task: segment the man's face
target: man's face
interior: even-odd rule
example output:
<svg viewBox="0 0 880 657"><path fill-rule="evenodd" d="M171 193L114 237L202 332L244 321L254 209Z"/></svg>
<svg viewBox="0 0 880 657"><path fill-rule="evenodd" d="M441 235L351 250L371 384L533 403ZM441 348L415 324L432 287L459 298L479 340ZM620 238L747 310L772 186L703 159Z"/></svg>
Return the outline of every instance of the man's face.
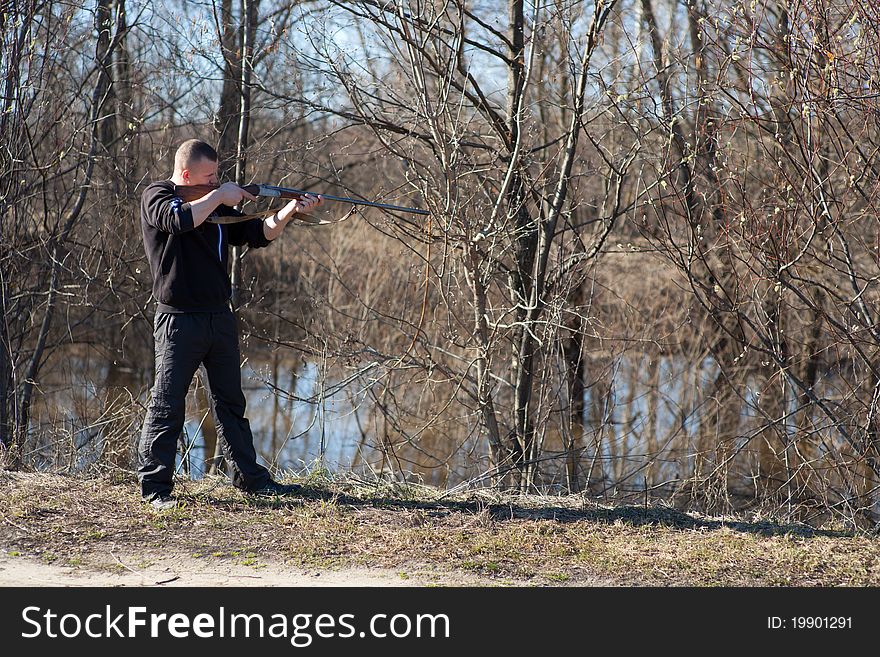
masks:
<svg viewBox="0 0 880 657"><path fill-rule="evenodd" d="M215 185L219 184L218 171L219 162L204 158L199 158L190 163L189 167L183 170L182 176L186 184L191 185Z"/></svg>

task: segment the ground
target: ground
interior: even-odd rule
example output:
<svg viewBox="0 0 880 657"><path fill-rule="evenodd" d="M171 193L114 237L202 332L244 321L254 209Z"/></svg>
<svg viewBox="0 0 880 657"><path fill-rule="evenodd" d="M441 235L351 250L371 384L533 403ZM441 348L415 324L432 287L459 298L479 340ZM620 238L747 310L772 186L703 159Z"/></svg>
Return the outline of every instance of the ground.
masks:
<svg viewBox="0 0 880 657"><path fill-rule="evenodd" d="M880 586L880 541L874 534L774 522L770 519L710 518L681 512L663 505L625 506L601 505L583 496L513 496L485 490L457 496L421 486L347 480L305 479L305 495L292 499L252 499L241 494L220 478L179 482L176 491L182 502L181 508L159 514L140 501L133 475L119 471L81 477L0 470L0 586L629 586Z"/></svg>
<svg viewBox="0 0 880 657"><path fill-rule="evenodd" d="M306 568L296 567L275 559L264 560L252 565L246 565L235 559L206 560L184 555L161 557L150 551L128 554L111 553L112 563L108 562L105 555L77 561L75 565L58 565L20 555L13 557L0 553L0 586L189 586L254 586L261 587L284 586L344 586L367 587L408 586L474 586L495 585L491 580L465 573L444 572L396 571L386 569L349 567L336 569Z"/></svg>

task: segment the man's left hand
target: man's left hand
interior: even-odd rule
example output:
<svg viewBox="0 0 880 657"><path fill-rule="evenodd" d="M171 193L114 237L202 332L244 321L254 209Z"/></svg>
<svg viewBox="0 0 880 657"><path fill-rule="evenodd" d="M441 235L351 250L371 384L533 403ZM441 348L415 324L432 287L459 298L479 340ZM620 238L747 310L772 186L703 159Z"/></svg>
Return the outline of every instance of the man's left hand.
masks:
<svg viewBox="0 0 880 657"><path fill-rule="evenodd" d="M294 214L301 213L307 213L319 206L323 203L323 199L320 195L312 194L304 194L301 198L290 201L287 205L278 212L279 219L285 222L290 220Z"/></svg>

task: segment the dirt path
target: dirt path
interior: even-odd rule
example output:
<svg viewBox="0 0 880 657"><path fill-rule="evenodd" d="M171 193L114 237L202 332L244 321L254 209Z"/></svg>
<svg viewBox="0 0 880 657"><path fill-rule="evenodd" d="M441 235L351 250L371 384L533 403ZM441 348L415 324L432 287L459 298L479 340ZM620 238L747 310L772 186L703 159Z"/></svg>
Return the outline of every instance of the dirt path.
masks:
<svg viewBox="0 0 880 657"><path fill-rule="evenodd" d="M248 565L226 559L196 558L177 555L157 560L155 555L139 554L105 555L101 558L91 557L89 561L75 566L47 563L25 556L12 556L7 552L0 552L0 586L48 587L55 586L141 587L148 586L251 586L255 587L304 586L404 587L411 586L484 586L522 585L518 582L491 580L460 573L427 572L356 568L332 569L302 569L271 560Z"/></svg>

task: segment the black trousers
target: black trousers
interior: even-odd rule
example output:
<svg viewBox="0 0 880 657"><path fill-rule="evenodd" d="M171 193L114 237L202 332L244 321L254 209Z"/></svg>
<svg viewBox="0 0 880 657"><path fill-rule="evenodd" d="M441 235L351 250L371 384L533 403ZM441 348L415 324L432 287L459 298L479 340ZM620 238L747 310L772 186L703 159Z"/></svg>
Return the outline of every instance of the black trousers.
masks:
<svg viewBox="0 0 880 657"><path fill-rule="evenodd" d="M171 492L177 445L185 420L185 399L195 372L202 367L219 440L225 456L231 465L234 486L246 490L253 490L266 484L270 478L268 470L257 462L250 425L245 416L246 403L241 384L239 341L236 319L231 310L214 313L156 313L154 323L155 353L155 381L138 447L138 473L143 496L147 498Z"/></svg>

